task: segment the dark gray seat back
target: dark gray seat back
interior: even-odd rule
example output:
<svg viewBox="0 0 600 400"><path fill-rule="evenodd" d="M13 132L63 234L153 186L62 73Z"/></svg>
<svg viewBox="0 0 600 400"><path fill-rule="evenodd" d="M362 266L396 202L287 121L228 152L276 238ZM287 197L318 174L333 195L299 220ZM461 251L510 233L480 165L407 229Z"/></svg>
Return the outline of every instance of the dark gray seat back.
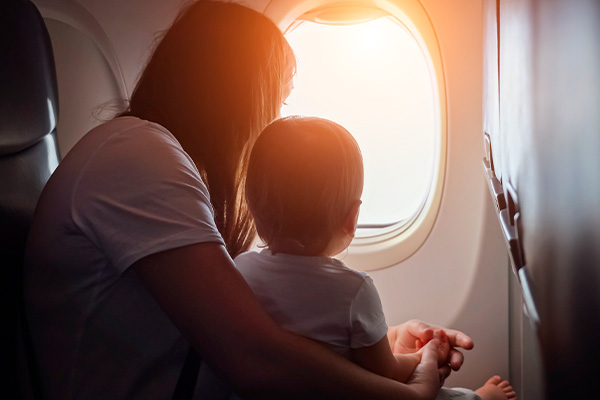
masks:
<svg viewBox="0 0 600 400"><path fill-rule="evenodd" d="M29 227L37 201L44 186L60 159L55 132L58 115L57 85L53 54L49 36L40 14L34 4L27 0L3 0L0 6L0 117L0 302L3 321L0 339L0 374L3 384L2 398L18 398L17 383L17 357L21 355L17 349L22 309L22 272L24 248Z"/></svg>

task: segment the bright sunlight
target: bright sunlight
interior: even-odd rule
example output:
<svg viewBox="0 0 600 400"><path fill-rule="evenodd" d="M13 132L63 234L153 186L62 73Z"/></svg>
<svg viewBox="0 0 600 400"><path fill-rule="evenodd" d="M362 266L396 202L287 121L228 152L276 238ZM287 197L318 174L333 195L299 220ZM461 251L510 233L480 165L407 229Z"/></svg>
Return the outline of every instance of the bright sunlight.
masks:
<svg viewBox="0 0 600 400"><path fill-rule="evenodd" d="M431 183L436 143L435 121L436 115L434 88L428 63L419 44L404 27L390 16L357 25L337 26L305 22L286 35L298 59L298 68L293 90L282 110L282 116L296 114L313 115L331 119L343 125L355 136L362 150L365 166L365 185L359 223L363 227L396 223L412 216L418 211L429 191Z"/></svg>

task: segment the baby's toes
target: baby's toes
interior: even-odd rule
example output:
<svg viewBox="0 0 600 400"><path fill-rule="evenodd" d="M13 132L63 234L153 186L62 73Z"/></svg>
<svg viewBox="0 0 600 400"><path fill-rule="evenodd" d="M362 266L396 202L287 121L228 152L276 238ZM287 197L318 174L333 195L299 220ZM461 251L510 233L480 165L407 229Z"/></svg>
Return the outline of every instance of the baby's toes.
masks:
<svg viewBox="0 0 600 400"><path fill-rule="evenodd" d="M493 376L487 380L486 384L491 384L498 385L501 381L501 377L497 375L496 375L494 376Z"/></svg>
<svg viewBox="0 0 600 400"><path fill-rule="evenodd" d="M507 398L508 399L516 399L516 393L511 385L506 381L502 382L502 383L506 382L508 384L506 385L499 385L499 387L501 387Z"/></svg>

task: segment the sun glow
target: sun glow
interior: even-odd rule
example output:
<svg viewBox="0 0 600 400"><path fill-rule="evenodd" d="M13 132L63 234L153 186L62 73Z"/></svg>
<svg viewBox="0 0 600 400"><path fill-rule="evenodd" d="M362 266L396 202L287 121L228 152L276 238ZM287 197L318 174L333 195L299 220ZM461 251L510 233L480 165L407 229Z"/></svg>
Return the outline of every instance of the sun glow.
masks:
<svg viewBox="0 0 600 400"><path fill-rule="evenodd" d="M419 44L407 30L390 16L355 25L336 26L304 22L286 35L298 59L297 75L294 79L294 89L282 110L282 116L296 114L313 115L331 119L343 125L355 136L361 148L365 165L365 184L359 224L366 225L389 224L408 218L417 212L430 188L436 145L434 88L428 63Z"/></svg>

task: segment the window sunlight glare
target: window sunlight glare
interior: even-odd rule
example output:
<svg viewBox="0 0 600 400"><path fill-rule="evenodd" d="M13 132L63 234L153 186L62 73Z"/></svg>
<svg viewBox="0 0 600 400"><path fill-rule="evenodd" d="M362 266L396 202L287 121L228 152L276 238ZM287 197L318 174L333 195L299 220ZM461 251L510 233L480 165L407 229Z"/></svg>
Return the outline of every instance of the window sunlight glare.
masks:
<svg viewBox="0 0 600 400"><path fill-rule="evenodd" d="M331 119L343 125L355 136L361 148L365 166L365 183L359 224L364 225L394 223L410 217L418 211L428 192L431 184L436 143L434 89L428 63L419 44L407 30L390 16L357 25L335 26L304 22L286 35L298 59L297 75L294 79L294 89L282 109L282 116L296 114L313 115Z"/></svg>

